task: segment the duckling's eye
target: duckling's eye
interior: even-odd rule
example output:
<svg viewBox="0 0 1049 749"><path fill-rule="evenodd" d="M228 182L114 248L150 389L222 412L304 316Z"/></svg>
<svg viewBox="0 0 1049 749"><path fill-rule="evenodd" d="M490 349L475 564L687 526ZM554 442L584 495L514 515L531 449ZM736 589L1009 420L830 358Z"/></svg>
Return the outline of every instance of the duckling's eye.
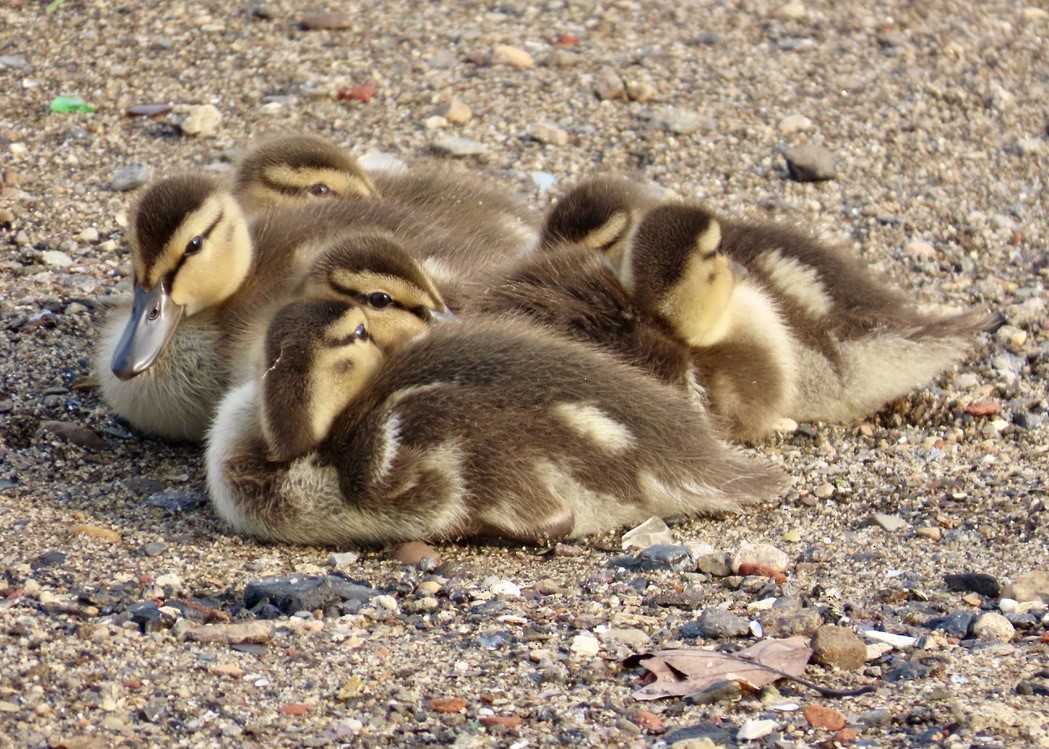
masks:
<svg viewBox="0 0 1049 749"><path fill-rule="evenodd" d="M187 244L184 254L188 256L198 253L203 248L203 240L201 236L194 236Z"/></svg>
<svg viewBox="0 0 1049 749"><path fill-rule="evenodd" d="M362 324L356 328L355 332L355 336L361 341L367 342L370 337L364 325Z"/></svg>
<svg viewBox="0 0 1049 749"><path fill-rule="evenodd" d="M316 183L308 188L308 194L315 196L326 196L331 192L331 188L327 185L323 183Z"/></svg>
<svg viewBox="0 0 1049 749"><path fill-rule="evenodd" d="M393 299L387 292L374 292L369 294L367 299L370 306L376 309L381 309L393 304Z"/></svg>

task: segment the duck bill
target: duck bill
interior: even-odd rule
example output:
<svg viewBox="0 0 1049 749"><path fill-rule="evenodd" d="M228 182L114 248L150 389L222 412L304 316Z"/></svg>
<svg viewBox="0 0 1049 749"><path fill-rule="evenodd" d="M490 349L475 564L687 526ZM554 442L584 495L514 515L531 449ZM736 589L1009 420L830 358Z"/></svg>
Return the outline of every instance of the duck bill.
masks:
<svg viewBox="0 0 1049 749"><path fill-rule="evenodd" d="M441 324L451 322L457 322L461 319L455 313L447 309L441 310L437 310L430 308L425 309L428 324Z"/></svg>
<svg viewBox="0 0 1049 749"><path fill-rule="evenodd" d="M128 380L147 370L158 358L174 332L184 312L184 307L173 302L163 283L158 283L152 291L147 291L136 282L131 315L111 359L111 370L120 380Z"/></svg>

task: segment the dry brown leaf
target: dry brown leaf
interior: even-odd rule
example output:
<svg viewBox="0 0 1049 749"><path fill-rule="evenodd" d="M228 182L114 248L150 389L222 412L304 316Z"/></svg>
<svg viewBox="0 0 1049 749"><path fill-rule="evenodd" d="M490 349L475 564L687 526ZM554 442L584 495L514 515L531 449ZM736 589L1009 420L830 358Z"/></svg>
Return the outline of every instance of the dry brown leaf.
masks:
<svg viewBox="0 0 1049 749"><path fill-rule="evenodd" d="M801 676L812 654L808 638L799 636L786 639L768 639L735 654L699 649L682 649L666 650L640 657L636 662L653 673L657 680L636 691L633 696L639 700L652 700L670 697L683 697L701 692L720 681L733 680L753 689L758 689L787 675Z"/></svg>

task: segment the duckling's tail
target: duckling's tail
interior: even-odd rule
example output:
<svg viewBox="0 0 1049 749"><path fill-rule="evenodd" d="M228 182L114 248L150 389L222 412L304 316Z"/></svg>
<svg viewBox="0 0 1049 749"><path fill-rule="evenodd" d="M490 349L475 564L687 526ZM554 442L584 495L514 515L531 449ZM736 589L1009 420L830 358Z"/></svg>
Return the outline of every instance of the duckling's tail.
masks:
<svg viewBox="0 0 1049 749"><path fill-rule="evenodd" d="M966 355L975 342L975 334L996 330L1004 321L1000 316L975 309L951 315L916 315L909 327L875 330L864 336L840 342L837 371L831 371L824 360L803 362L799 370L804 372L792 418L804 421L851 421L872 413L887 403L925 384Z"/></svg>
<svg viewBox="0 0 1049 749"><path fill-rule="evenodd" d="M700 515L718 515L742 512L746 506L769 501L779 496L789 482L788 476L780 469L760 464L738 450L727 448L718 460L709 462L702 471L693 471L694 477L682 480L674 480L649 474L641 477L642 490L651 506L652 513L668 517Z"/></svg>

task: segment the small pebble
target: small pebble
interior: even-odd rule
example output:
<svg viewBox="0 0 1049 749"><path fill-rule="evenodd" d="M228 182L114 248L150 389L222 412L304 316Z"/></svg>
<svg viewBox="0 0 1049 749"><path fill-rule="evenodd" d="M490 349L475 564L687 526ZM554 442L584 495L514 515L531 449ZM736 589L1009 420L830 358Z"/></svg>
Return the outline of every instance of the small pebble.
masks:
<svg viewBox="0 0 1049 749"><path fill-rule="evenodd" d="M620 99L624 97L626 90L625 84L619 73L610 68L605 68L596 75L593 85L594 92L599 99L605 101Z"/></svg>
<svg viewBox="0 0 1049 749"><path fill-rule="evenodd" d="M720 639L747 636L750 632L748 620L730 612L714 608L704 608L696 621L696 625L703 637L710 639Z"/></svg>
<svg viewBox="0 0 1049 749"><path fill-rule="evenodd" d="M497 45L493 48L491 59L493 65L508 65L515 68L524 69L533 67L534 61L531 55L527 52L519 48L508 45Z"/></svg>
<svg viewBox="0 0 1049 749"><path fill-rule="evenodd" d="M805 144L790 148L785 155L789 175L792 180L800 182L821 181L830 180L836 178L836 158L832 152L821 146L810 144Z"/></svg>
<svg viewBox="0 0 1049 749"><path fill-rule="evenodd" d="M642 81L631 81L626 84L626 92L627 96L630 100L642 103L649 102L656 98L657 92L656 88L650 83Z"/></svg>
<svg viewBox="0 0 1049 749"><path fill-rule="evenodd" d="M838 731L845 727L846 723L845 717L837 711L831 708L819 705L807 705L803 710L803 714L807 722L814 727L821 728L831 731Z"/></svg>
<svg viewBox="0 0 1049 749"><path fill-rule="evenodd" d="M318 12L304 15L300 19L300 26L306 30L341 30L353 28L352 18L348 14L337 12Z"/></svg>
<svg viewBox="0 0 1049 749"><path fill-rule="evenodd" d="M455 157L462 157L482 155L487 152L488 148L482 143L469 139L441 133L437 135L432 144L434 150Z"/></svg>
<svg viewBox="0 0 1049 749"><path fill-rule="evenodd" d="M736 735L737 741L749 741L761 738L768 735L779 726L775 720L748 720L741 726Z"/></svg>
<svg viewBox="0 0 1049 749"><path fill-rule="evenodd" d="M329 556L328 562L330 566L336 569L344 569L352 566L356 564L359 558L358 554L354 552L343 552L339 553L334 553Z"/></svg>
<svg viewBox="0 0 1049 749"><path fill-rule="evenodd" d="M94 243L98 241L99 237L99 232L94 227L88 227L81 231L77 238L86 243Z"/></svg>
<svg viewBox="0 0 1049 749"><path fill-rule="evenodd" d="M1015 635L1015 629L1012 623L1004 616L995 612L988 612L981 615L972 626L973 635L982 641L989 642L1005 643L1011 641Z"/></svg>
<svg viewBox="0 0 1049 749"><path fill-rule="evenodd" d="M948 574L943 577L947 590L954 591L974 592L994 599L1001 595L1001 587L998 581L994 576L986 574L969 572L958 574Z"/></svg>
<svg viewBox="0 0 1049 749"><path fill-rule="evenodd" d="M418 541L403 544L397 547L392 554L393 558L403 564L410 566L418 566L421 561L426 558L434 559L439 565L441 557L438 551L426 543Z"/></svg>
<svg viewBox="0 0 1049 749"><path fill-rule="evenodd" d="M580 657L592 657L597 655L600 650L600 641L592 635L586 634L581 634L573 637L570 644L570 648L571 652Z"/></svg>
<svg viewBox="0 0 1049 749"><path fill-rule="evenodd" d="M568 144L568 133L550 121L542 120L531 126L529 133L533 139L540 142L562 147Z"/></svg>
<svg viewBox="0 0 1049 749"><path fill-rule="evenodd" d="M898 516L881 513L875 513L859 524L863 527L877 526L888 532L896 532L904 529L908 527L908 523Z"/></svg>
<svg viewBox="0 0 1049 749"><path fill-rule="evenodd" d="M144 164L135 164L130 166L122 168L115 173L110 184L110 189L117 191L128 191L133 190L149 182L153 177L153 172L152 168Z"/></svg>
<svg viewBox="0 0 1049 749"><path fill-rule="evenodd" d="M849 628L826 624L819 627L814 634L811 644L814 660L818 663L839 668L845 670L857 670L863 667L866 661L866 647L860 638Z"/></svg>
<svg viewBox="0 0 1049 749"><path fill-rule="evenodd" d="M621 546L625 550L632 548L642 549L657 545L672 545L674 541L673 532L660 517L651 517L643 523L623 534Z"/></svg>
<svg viewBox="0 0 1049 749"><path fill-rule="evenodd" d="M178 124L183 133L190 136L206 138L214 137L217 133L222 121L222 114L214 105L208 104L206 105L190 106L179 110L180 118Z"/></svg>
<svg viewBox="0 0 1049 749"><path fill-rule="evenodd" d="M778 130L783 134L787 135L811 129L813 126L813 121L804 115L796 114L792 114L782 118L778 124Z"/></svg>
<svg viewBox="0 0 1049 749"><path fill-rule="evenodd" d="M785 572L789 565L789 558L787 554L773 545L762 543L748 543L742 544L732 557L731 566L733 572L737 574L741 565L748 564L767 568L775 572Z"/></svg>
<svg viewBox="0 0 1049 749"><path fill-rule="evenodd" d="M807 12L805 6L799 2L790 2L778 8L776 15L780 18L788 20L800 20L806 17Z"/></svg>
<svg viewBox="0 0 1049 749"><path fill-rule="evenodd" d="M904 253L909 256L918 259L935 259L937 255L935 247L931 244L922 240L910 240L904 247Z"/></svg>
<svg viewBox="0 0 1049 749"><path fill-rule="evenodd" d="M67 253L57 250L48 250L40 254L43 263L49 266L63 268L73 265L73 260Z"/></svg>
<svg viewBox="0 0 1049 749"><path fill-rule="evenodd" d="M460 125L468 123L472 117L472 112L469 106L455 96L450 99L435 110L434 114L444 118L451 123Z"/></svg>
<svg viewBox="0 0 1049 749"><path fill-rule="evenodd" d="M1009 598L1021 603L1036 601L1049 604L1049 570L1037 570L1021 577L1005 586L1002 592L1003 597Z"/></svg>
<svg viewBox="0 0 1049 749"><path fill-rule="evenodd" d="M664 129L676 134L684 135L693 133L700 129L710 132L717 130L717 123L712 117L688 109L672 108L657 119Z"/></svg>
<svg viewBox="0 0 1049 749"><path fill-rule="evenodd" d="M489 591L498 596L513 597L518 597L522 594L519 586L508 580L498 580L489 585Z"/></svg>

